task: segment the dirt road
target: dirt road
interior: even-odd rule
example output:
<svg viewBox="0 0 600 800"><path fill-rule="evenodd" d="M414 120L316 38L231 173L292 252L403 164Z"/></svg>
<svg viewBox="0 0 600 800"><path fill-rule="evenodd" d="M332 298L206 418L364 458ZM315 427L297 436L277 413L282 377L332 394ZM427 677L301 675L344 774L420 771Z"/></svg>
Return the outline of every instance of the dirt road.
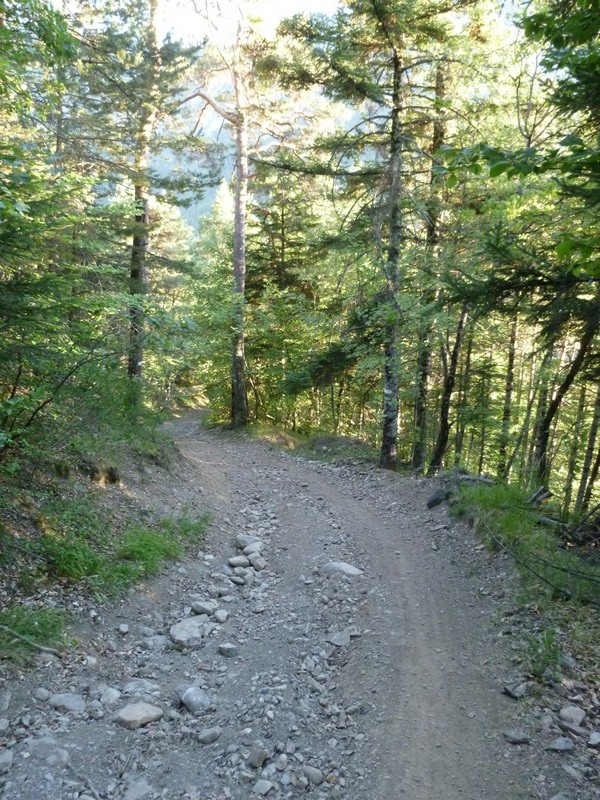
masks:
<svg viewBox="0 0 600 800"><path fill-rule="evenodd" d="M511 673L512 639L503 634L502 617L514 578L508 561L483 551L470 531L448 520L445 508L425 509L431 481L403 478L371 467L330 465L302 460L258 442L200 429L196 417L188 416L167 425L185 459L167 475L157 468L145 474L125 476L122 492L129 500L160 514L195 513L209 506L214 518L205 551L112 607L82 608L79 649L66 662L49 658L5 693L10 757L0 761L0 795L8 800L88 798L222 800L265 796L272 799L308 796L317 800L509 800L554 797L561 787L560 764L541 756L529 711L501 692ZM123 711L143 703L155 710L153 719L129 723ZM526 727L533 744L510 745L503 734ZM55 698L63 693L79 699L61 706Z"/></svg>

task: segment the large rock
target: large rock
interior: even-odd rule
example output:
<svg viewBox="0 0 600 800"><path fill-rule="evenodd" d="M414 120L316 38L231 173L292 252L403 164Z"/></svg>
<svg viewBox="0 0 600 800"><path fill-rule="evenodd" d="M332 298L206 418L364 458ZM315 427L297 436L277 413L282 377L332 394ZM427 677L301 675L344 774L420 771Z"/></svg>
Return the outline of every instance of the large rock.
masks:
<svg viewBox="0 0 600 800"><path fill-rule="evenodd" d="M119 711L115 718L116 722L126 728L132 730L140 728L158 720L163 716L163 711L161 708L144 702L140 702L127 705Z"/></svg>
<svg viewBox="0 0 600 800"><path fill-rule="evenodd" d="M586 716L586 712L578 706L566 706L560 709L559 714L560 719L572 725L580 726Z"/></svg>
<svg viewBox="0 0 600 800"><path fill-rule="evenodd" d="M363 570L345 562L331 561L326 564L323 568L323 571L327 574L341 574L349 576L363 575Z"/></svg>
<svg viewBox="0 0 600 800"><path fill-rule="evenodd" d="M86 703L84 699L81 695L70 693L64 693L60 694L52 694L48 699L48 704L59 712L74 713L83 713L86 709Z"/></svg>
<svg viewBox="0 0 600 800"><path fill-rule="evenodd" d="M206 600L198 601L198 600L191 603L192 612L197 615L205 615L209 617L213 615L219 606L215 600Z"/></svg>
<svg viewBox="0 0 600 800"><path fill-rule="evenodd" d="M257 537L252 535L244 534L238 534L236 538L236 547L241 550L242 550L249 546L262 541Z"/></svg>
<svg viewBox="0 0 600 800"><path fill-rule="evenodd" d="M205 615L201 615L194 617L189 617L174 625L170 629L170 635L175 644L181 647L194 648L200 647L204 641L210 634L214 628L214 624L209 622Z"/></svg>
<svg viewBox="0 0 600 800"><path fill-rule="evenodd" d="M191 686L186 689L178 692L182 703L191 713L197 716L206 712L212 704L212 700L206 691L199 687Z"/></svg>

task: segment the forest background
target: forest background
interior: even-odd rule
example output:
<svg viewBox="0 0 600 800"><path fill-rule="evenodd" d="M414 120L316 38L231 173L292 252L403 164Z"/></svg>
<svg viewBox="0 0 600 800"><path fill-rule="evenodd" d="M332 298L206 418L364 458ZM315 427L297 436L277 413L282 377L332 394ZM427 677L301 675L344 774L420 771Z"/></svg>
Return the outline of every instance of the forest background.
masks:
<svg viewBox="0 0 600 800"><path fill-rule="evenodd" d="M598 210L600 199L600 9L597 0L553 0L505 10L486 0L350 0L328 14L298 14L277 24L256 4L158 6L158 0L77 0L56 8L40 0L0 0L0 468L5 481L29 481L49 464L60 476L119 439L150 449L155 423L179 403L208 402L212 421L240 428L256 423L286 429L299 438L323 432L358 438L378 447L380 466L430 474L452 467L532 491L545 486L554 494L553 524L572 519L597 527L600 459L600 230ZM165 31L170 14L194 30L182 43ZM207 192L215 199L198 223L190 224ZM565 545L580 546L583 538L572 528Z"/></svg>

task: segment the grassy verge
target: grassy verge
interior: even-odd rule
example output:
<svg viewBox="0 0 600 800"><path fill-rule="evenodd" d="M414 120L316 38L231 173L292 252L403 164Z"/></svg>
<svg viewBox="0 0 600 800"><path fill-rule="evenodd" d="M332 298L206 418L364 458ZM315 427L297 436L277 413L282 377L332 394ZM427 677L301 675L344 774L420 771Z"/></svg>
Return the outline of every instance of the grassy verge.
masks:
<svg viewBox="0 0 600 800"><path fill-rule="evenodd" d="M15 604L0 611L0 659L10 659L17 662L23 662L34 652L44 651L53 652L64 643L65 626L66 618L64 613L56 609L48 608L31 608Z"/></svg>
<svg viewBox="0 0 600 800"><path fill-rule="evenodd" d="M468 519L490 550L507 552L512 556L521 576L523 589L521 601L537 614L541 623L538 634L528 639L525 658L533 675L539 678L545 673L556 673L561 663L561 647L566 646L587 664L596 664L600 653L600 566L590 561L578 548L568 545L552 530L538 523L536 510L527 504L528 492L517 487L501 484L491 485L462 485L456 501L452 506L454 514Z"/></svg>
<svg viewBox="0 0 600 800"><path fill-rule="evenodd" d="M0 525L0 578L16 585L21 599L0 612L0 659L22 661L25 653L60 645L65 622L64 615L54 609L38 608L26 597L36 598L48 585L69 587L73 586L101 600L120 594L136 583L159 572L166 561L184 558L187 551L202 545L209 518L207 514L195 519L187 517L163 519L150 526L114 519L109 512L98 507L92 494L67 499L51 494L33 496L20 494L14 498L18 508L27 508L29 513L15 514L16 523Z"/></svg>

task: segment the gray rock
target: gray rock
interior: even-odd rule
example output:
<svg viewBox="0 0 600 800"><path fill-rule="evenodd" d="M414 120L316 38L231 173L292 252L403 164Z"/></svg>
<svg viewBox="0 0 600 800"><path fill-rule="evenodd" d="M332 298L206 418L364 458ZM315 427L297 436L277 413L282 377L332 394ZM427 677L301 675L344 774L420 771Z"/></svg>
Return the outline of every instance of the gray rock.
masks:
<svg viewBox="0 0 600 800"><path fill-rule="evenodd" d="M256 554L260 554L264 544L260 541L256 541L243 549L242 554L248 557Z"/></svg>
<svg viewBox="0 0 600 800"><path fill-rule="evenodd" d="M248 763L253 767L257 769L262 768L264 763L269 757L269 751L264 748L262 742L256 742L251 749L248 759Z"/></svg>
<svg viewBox="0 0 600 800"><path fill-rule="evenodd" d="M571 705L572 706L566 706L560 709L559 714L560 719L570 724L580 726L586 716L586 712L582 709L580 707Z"/></svg>
<svg viewBox="0 0 600 800"><path fill-rule="evenodd" d="M332 634L327 637L327 641L337 647L341 647L349 645L351 640L351 634L349 629Z"/></svg>
<svg viewBox="0 0 600 800"><path fill-rule="evenodd" d="M111 705L115 703L119 700L121 696L121 692L114 688L108 687L100 696L100 702L104 705Z"/></svg>
<svg viewBox="0 0 600 800"><path fill-rule="evenodd" d="M84 699L81 695L70 693L64 693L60 694L53 694L49 696L48 701L49 705L57 710L57 711L67 713L83 713L86 708L86 703Z"/></svg>
<svg viewBox="0 0 600 800"><path fill-rule="evenodd" d="M181 695L181 701L192 714L196 715L200 715L206 712L212 703L211 699L206 691L199 687L191 686Z"/></svg>
<svg viewBox="0 0 600 800"><path fill-rule="evenodd" d="M130 629L130 628L128 624L119 624L118 629L119 633L124 636L128 634Z"/></svg>
<svg viewBox="0 0 600 800"><path fill-rule="evenodd" d="M214 629L214 625L208 622L205 615L187 618L176 624L171 627L169 632L172 639L175 643L181 647L194 648L200 647L209 634Z"/></svg>
<svg viewBox="0 0 600 800"><path fill-rule="evenodd" d="M236 645L229 643L224 643L219 645L218 650L219 654L225 657L230 658L236 657L238 654L238 648Z"/></svg>
<svg viewBox="0 0 600 800"><path fill-rule="evenodd" d="M253 788L253 792L258 795L265 796L274 788L274 784L268 780L260 779L254 784Z"/></svg>
<svg viewBox="0 0 600 800"><path fill-rule="evenodd" d="M233 568L244 567L248 567L250 564L250 560L245 556L241 555L239 556L235 556L228 559L228 564Z"/></svg>
<svg viewBox="0 0 600 800"><path fill-rule="evenodd" d="M249 556L249 560L253 568L257 571L261 571L265 569L267 565L266 561L261 555L257 554Z"/></svg>
<svg viewBox="0 0 600 800"><path fill-rule="evenodd" d="M529 687L529 682L524 682L522 683L503 687L503 693L516 700L520 699L527 694Z"/></svg>
<svg viewBox="0 0 600 800"><path fill-rule="evenodd" d="M156 683L144 678L133 678L126 683L123 688L123 692L128 695L145 694L154 695L160 693L160 686Z"/></svg>
<svg viewBox="0 0 600 800"><path fill-rule="evenodd" d="M140 800L153 792L154 789L143 777L130 783L123 797L123 800Z"/></svg>
<svg viewBox="0 0 600 800"><path fill-rule="evenodd" d="M226 610L222 609L218 609L214 614L214 618L217 623L222 624L226 622L228 618L229 614Z"/></svg>
<svg viewBox="0 0 600 800"><path fill-rule="evenodd" d="M559 737L553 741L546 749L550 751L557 752L569 752L574 750L574 745L573 741L569 738L565 737Z"/></svg>
<svg viewBox="0 0 600 800"><path fill-rule="evenodd" d="M282 752L278 757L275 763L276 769L282 772L286 770L288 765L288 758L286 754Z"/></svg>
<svg viewBox="0 0 600 800"><path fill-rule="evenodd" d="M323 780L323 772L319 769L313 766L309 765L304 765L302 769L304 776L307 778L309 782L315 785L320 785Z"/></svg>
<svg viewBox="0 0 600 800"><path fill-rule="evenodd" d="M44 688L38 688L34 693L34 698L40 701L44 702L48 700L51 696L51 692Z"/></svg>
<svg viewBox="0 0 600 800"><path fill-rule="evenodd" d="M119 711L115 718L116 722L126 728L132 730L145 726L162 718L164 712L162 708L144 702L140 702L127 705Z"/></svg>
<svg viewBox="0 0 600 800"><path fill-rule="evenodd" d="M8 718L3 717L1 718L0 719L0 732L4 732L7 731L10 725Z"/></svg>
<svg viewBox="0 0 600 800"><path fill-rule="evenodd" d="M562 791L557 794L553 796L550 800L573 800L573 797L565 792Z"/></svg>
<svg viewBox="0 0 600 800"><path fill-rule="evenodd" d="M222 734L222 728L218 727L204 728L200 730L197 737L199 742L202 744L209 744L214 742L218 740Z"/></svg>
<svg viewBox="0 0 600 800"><path fill-rule="evenodd" d="M600 747L600 732L596 731L595 731L591 733L591 734L588 742L589 746L596 748Z"/></svg>
<svg viewBox="0 0 600 800"><path fill-rule="evenodd" d="M217 609L218 605L215 600L208 600L204 601L196 601L192 602L191 607L193 613L197 615L205 615L209 617L213 615Z"/></svg>
<svg viewBox="0 0 600 800"><path fill-rule="evenodd" d="M5 774L10 770L13 765L14 759L14 754L12 750L5 750L0 753L0 774Z"/></svg>
<svg viewBox="0 0 600 800"><path fill-rule="evenodd" d="M326 564L323 568L323 572L327 574L341 574L349 576L363 575L363 570L345 562L331 561Z"/></svg>
<svg viewBox="0 0 600 800"><path fill-rule="evenodd" d="M238 534L236 537L236 547L241 550L251 545L262 541L257 537L252 535L244 534Z"/></svg>
<svg viewBox="0 0 600 800"><path fill-rule="evenodd" d="M525 732L518 730L512 730L504 733L505 738L509 743L514 745L527 744L530 742L530 738Z"/></svg>

